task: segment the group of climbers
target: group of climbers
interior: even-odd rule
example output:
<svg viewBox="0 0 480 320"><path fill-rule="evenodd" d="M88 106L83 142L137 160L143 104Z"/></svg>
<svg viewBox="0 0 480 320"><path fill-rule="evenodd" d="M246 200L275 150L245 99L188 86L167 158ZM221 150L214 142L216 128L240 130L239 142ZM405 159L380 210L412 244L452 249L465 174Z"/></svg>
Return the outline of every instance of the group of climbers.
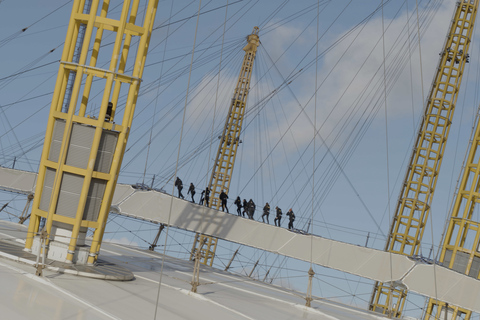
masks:
<svg viewBox="0 0 480 320"><path fill-rule="evenodd" d="M245 212L248 218L253 220L256 207L256 205L252 199L249 200L243 199L243 203L238 195L234 203L237 207L237 215L245 217ZM208 186L202 191L199 203L201 205L209 206L210 190ZM219 195L222 211L229 213L227 203L228 196L223 189ZM175 183L178 191L178 198L185 199L182 193L183 185L182 180L177 176ZM276 215L274 221L275 226L280 227L282 215L282 210L277 206L275 207ZM267 202L263 208L262 221L265 222L264 216L265 217L269 225L270 204ZM295 220L295 215L291 207L286 214L289 218L288 229L293 229L293 223ZM187 194L190 194L192 199L191 202L195 203L194 197L195 193L195 187L193 183L190 184Z"/></svg>
<svg viewBox="0 0 480 320"><path fill-rule="evenodd" d="M202 190L200 199L199 204L202 205L205 203L205 206L208 206L211 191L208 186L203 190ZM184 199L182 192L181 192L183 188L183 184L182 180L178 177L177 176L175 183L176 188L177 186L178 193L178 197L182 199ZM193 183L190 183L189 190L188 188L187 195L190 194L192 199L191 202L195 204L194 196L196 192L195 187Z"/></svg>

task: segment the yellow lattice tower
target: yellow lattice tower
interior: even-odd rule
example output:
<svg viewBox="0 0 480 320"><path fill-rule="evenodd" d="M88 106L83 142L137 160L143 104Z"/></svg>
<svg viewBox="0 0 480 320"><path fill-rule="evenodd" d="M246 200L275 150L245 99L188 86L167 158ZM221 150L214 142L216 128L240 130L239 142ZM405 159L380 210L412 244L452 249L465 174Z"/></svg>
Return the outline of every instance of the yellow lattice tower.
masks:
<svg viewBox="0 0 480 320"><path fill-rule="evenodd" d="M252 34L247 37L247 45L243 48L245 54L240 72L221 138L210 180L209 186L212 192L208 206L212 208L219 209L221 205L219 196L223 189L228 194L230 184L238 146L240 142L240 137L247 99L249 91L253 65L257 49L259 45L258 27L254 27ZM218 239L208 236L196 234L191 254L190 259L194 259L196 250L202 241L205 243L201 250L202 264L211 266L213 263Z"/></svg>
<svg viewBox="0 0 480 320"><path fill-rule="evenodd" d="M125 0L120 13L109 13L110 0L87 0L75 0L73 6L52 101L41 159L25 249L29 251L38 247L39 241L37 235L41 218L45 218L49 258L70 263L93 263L97 259L124 152L131 126L140 84L158 3L158 0ZM93 114L86 113L93 84L103 92L100 108ZM96 67L100 53L110 61L107 68ZM85 244L85 234L89 227L94 233L90 249ZM142 25L136 25L139 7L142 2L141 9L146 8ZM127 96L125 102L120 103L119 98L121 92ZM102 41L111 43L113 34L115 41L112 46L102 45ZM79 56L74 58L76 47L81 49ZM63 111L61 106L65 100L67 104ZM129 56L130 49L134 51L133 56ZM69 78L74 79L74 83L69 83ZM132 69L127 73L127 67Z"/></svg>
<svg viewBox="0 0 480 320"><path fill-rule="evenodd" d="M442 249L439 260L444 266L476 279L480 279L480 218L474 216L476 204L480 202L480 128L479 115L477 115L477 121L475 134L471 143L469 152L458 191L456 197L448 227L444 238ZM426 320L435 319L444 319L446 313L448 319L457 320L457 319L468 320L470 319L472 312L446 303L432 298L430 298L425 317Z"/></svg>
<svg viewBox="0 0 480 320"><path fill-rule="evenodd" d="M468 50L473 30L479 0L464 0L458 2L457 6L441 56L414 148L398 203L395 212L395 216L389 234L385 250L391 252L409 256L418 254L433 195L435 188L453 115L465 64L468 60ZM370 310L397 317L401 315L407 293L402 287L396 287L394 283L376 283L373 292L370 303Z"/></svg>

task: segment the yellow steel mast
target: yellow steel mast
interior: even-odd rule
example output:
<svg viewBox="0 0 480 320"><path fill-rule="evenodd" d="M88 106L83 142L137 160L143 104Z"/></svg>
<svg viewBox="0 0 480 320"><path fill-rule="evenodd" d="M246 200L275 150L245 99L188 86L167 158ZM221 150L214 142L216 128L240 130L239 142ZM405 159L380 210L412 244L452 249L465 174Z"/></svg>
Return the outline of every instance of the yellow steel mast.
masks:
<svg viewBox="0 0 480 320"><path fill-rule="evenodd" d="M70 263L94 263L98 256L109 211L131 126L157 8L158 0L143 0L140 10L146 9L143 18L138 16L140 0L125 0L121 9L109 12L110 0L75 0L73 6L52 101L41 159L25 249L35 251L43 240L37 237L41 218L46 218L46 240L49 258ZM93 84L103 91L100 107L93 113L86 113ZM88 227L94 232L91 247L85 246L85 235ZM110 61L106 69L96 66L101 53L102 58ZM77 40L81 46L80 57L73 59ZM69 88L68 79L71 74L75 74L73 85ZM118 100L121 93L127 97L123 103ZM69 103L63 111L62 104L66 99ZM102 39L110 44L102 46ZM136 25L137 18L144 24ZM129 56L130 49L134 50L133 56ZM71 96L65 93L71 89ZM111 46L112 36L115 40Z"/></svg>
<svg viewBox="0 0 480 320"><path fill-rule="evenodd" d="M465 64L468 60L468 50L471 38L479 0L463 0L458 2L452 23L449 30L429 96L426 104L425 111L410 161L387 241L385 251L411 256L418 254L422 238L438 176L458 94ZM401 316L407 292L404 288L397 287L392 283L376 283L372 295L369 308L374 311L396 317Z"/></svg>
<svg viewBox="0 0 480 320"><path fill-rule="evenodd" d="M212 193L210 198L210 202L206 205L217 210L222 206L219 197L223 189L228 194L232 174L238 146L241 141L240 137L247 99L249 91L253 65L257 49L260 43L258 34L259 28L254 26L253 32L247 38L247 45L243 48L245 54L240 72L223 131L217 153L209 184ZM212 265L215 254L217 239L209 236L196 234L190 258L191 260L195 257L195 253L200 244L205 243L201 248L201 263L205 265Z"/></svg>
<svg viewBox="0 0 480 320"><path fill-rule="evenodd" d="M467 161L464 168L463 174L454 205L449 223L443 242L442 249L439 260L444 266L477 279L480 279L480 221L477 215L476 220L474 214L476 203L480 203L480 114L477 114L477 120L475 134L471 143ZM459 319L466 320L470 319L472 312L434 299L430 298L424 320L444 319L446 315L453 320Z"/></svg>

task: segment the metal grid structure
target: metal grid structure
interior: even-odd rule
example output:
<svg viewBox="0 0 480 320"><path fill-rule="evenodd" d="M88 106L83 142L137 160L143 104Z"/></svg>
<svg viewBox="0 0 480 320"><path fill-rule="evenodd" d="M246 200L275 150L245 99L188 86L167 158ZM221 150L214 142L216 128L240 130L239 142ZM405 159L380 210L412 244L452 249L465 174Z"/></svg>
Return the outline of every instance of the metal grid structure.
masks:
<svg viewBox="0 0 480 320"><path fill-rule="evenodd" d="M38 232L41 218L46 218L46 229L49 239L55 238L55 232L62 229L67 231L68 237L60 240L68 246L65 261L74 263L74 255L87 228L94 229L93 240L88 255L88 264L96 261L101 244L105 226L130 130L154 21L159 0L147 0L143 25L136 25L139 8L141 0L123 0L120 14L109 13L110 0L75 0L73 6L52 101L41 160L25 249L31 250L34 237ZM86 113L93 84L104 87L100 106L93 115ZM110 62L107 69L97 67L100 53L107 56ZM113 46L102 46L102 40L112 35L116 38ZM126 104L119 105L120 91L127 93ZM136 52L129 58L129 52L132 48ZM79 57L73 56L80 49ZM68 106L62 110L65 101ZM68 79L74 79L73 85ZM126 72L131 64L131 71Z"/></svg>
<svg viewBox="0 0 480 320"><path fill-rule="evenodd" d="M240 137L245 111L246 102L248 97L253 66L257 48L260 44L258 35L259 27L254 27L252 34L247 37L247 45L243 48L245 54L235 90L229 110L220 142L210 180L209 187L212 193L210 199L209 207L217 209L221 208L221 202L218 195L223 191L228 194L232 174L238 146L241 142ZM200 243L204 243L201 250L201 264L212 266L215 254L217 243L217 239L204 235L196 234L194 243L192 249L190 260L194 259L196 251Z"/></svg>
<svg viewBox="0 0 480 320"><path fill-rule="evenodd" d="M458 2L452 23L449 30L429 96L427 102L425 111L410 161L389 234L385 250L391 252L412 256L418 253L435 188L453 115L465 64L469 61L468 50L473 30L479 0L464 0ZM370 310L397 317L401 315L407 293L403 288L397 287L392 283L388 284L376 283L370 302Z"/></svg>
<svg viewBox="0 0 480 320"><path fill-rule="evenodd" d="M442 250L439 260L444 266L479 280L480 270L480 219L475 211L476 203L480 202L480 128L479 117L477 114L477 122L475 132L464 169L461 183L459 187L449 223L443 242ZM433 319L443 319L444 315L448 315L448 319L457 320L459 319L466 320L470 319L472 312L468 310L447 304L430 297L425 317L426 320Z"/></svg>

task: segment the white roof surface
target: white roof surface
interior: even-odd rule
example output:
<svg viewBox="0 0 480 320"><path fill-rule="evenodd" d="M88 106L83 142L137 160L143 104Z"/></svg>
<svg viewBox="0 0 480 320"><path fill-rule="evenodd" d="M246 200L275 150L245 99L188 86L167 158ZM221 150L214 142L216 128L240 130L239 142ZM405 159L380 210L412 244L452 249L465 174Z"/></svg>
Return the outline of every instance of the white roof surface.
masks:
<svg viewBox="0 0 480 320"><path fill-rule="evenodd" d="M162 255L155 252L145 251L118 245L105 243L102 248L101 258L128 269L136 275L133 281L108 281L57 273L45 270L44 277L35 277L35 269L31 266L0 257L0 294L2 298L2 319L172 319L276 319L329 319L356 320L385 319L379 315L323 300L313 300L311 309L304 307L305 301L302 294L209 267L202 266L200 274L202 284L198 289L198 294L190 293L193 262L166 257L162 273ZM23 245L14 239L20 234L17 230L24 232L27 228L13 223L0 222L1 240ZM159 287L160 276L162 283ZM158 305L157 296L159 291Z"/></svg>
<svg viewBox="0 0 480 320"><path fill-rule="evenodd" d="M200 233L308 262L384 283L393 282L397 285L402 285L407 289L427 297L431 297L480 313L480 281L476 279L439 265L430 264L401 255L333 240L318 236L304 235L270 225L205 207L160 192L137 190L128 185L118 184L112 204L112 209L123 215L170 225L179 228Z"/></svg>
<svg viewBox="0 0 480 320"><path fill-rule="evenodd" d="M480 313L480 281L476 279L437 265L425 264L421 261L414 261L405 256L353 245L316 236L310 236L294 233L284 229L246 219L194 204L160 192L137 190L128 185L118 184L112 204L112 210L120 214L138 219L167 224L178 228L201 233L245 245L306 261L311 261L315 264L382 282L392 281L403 285L409 290L428 297L432 297ZM28 193L33 191L36 173L0 168L0 189ZM313 250L299 250L299 248L309 248L313 244Z"/></svg>

